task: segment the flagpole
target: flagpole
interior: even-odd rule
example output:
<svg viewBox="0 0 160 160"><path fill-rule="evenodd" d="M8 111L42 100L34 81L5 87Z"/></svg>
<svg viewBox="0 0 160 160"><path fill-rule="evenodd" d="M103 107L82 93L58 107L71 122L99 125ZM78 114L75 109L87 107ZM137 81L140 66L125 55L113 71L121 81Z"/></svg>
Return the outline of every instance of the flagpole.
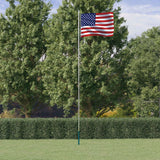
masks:
<svg viewBox="0 0 160 160"><path fill-rule="evenodd" d="M78 11L78 145L80 145L80 25L79 18L80 20L79 13L79 9Z"/></svg>

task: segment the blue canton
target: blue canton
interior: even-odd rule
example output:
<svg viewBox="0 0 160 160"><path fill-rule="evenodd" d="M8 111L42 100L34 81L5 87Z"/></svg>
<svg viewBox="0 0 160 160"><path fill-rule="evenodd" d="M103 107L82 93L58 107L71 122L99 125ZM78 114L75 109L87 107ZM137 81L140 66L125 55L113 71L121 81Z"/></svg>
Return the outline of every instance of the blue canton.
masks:
<svg viewBox="0 0 160 160"><path fill-rule="evenodd" d="M81 14L81 27L86 26L95 26L95 21L96 13L88 13L86 14Z"/></svg>

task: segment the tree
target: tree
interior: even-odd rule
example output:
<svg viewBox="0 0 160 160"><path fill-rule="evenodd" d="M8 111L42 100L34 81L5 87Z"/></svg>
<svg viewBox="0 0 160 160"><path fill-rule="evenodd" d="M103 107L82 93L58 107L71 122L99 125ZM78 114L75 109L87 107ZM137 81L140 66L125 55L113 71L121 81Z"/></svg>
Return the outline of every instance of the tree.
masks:
<svg viewBox="0 0 160 160"><path fill-rule="evenodd" d="M158 116L159 109L160 87L160 55L160 27L152 27L154 28L150 29L142 34L141 36L131 40L129 43L127 48L128 52L132 57L129 63L127 70L130 77L130 80L128 81L128 85L130 89L131 98L132 98L135 108L135 109L138 113L137 114L142 117L147 116Z"/></svg>
<svg viewBox="0 0 160 160"><path fill-rule="evenodd" d="M34 105L43 98L42 93L43 87L41 78L40 63L41 63L40 58L45 54L46 50L46 42L44 32L44 26L47 20L50 8L50 4L46 4L43 0L7 0L10 5L6 11L5 15L1 15L0 20L0 79L0 83L1 103L4 105L9 103L7 102L13 102L19 104L21 108L22 113L27 117L29 116L32 110Z"/></svg>
<svg viewBox="0 0 160 160"><path fill-rule="evenodd" d="M58 104L59 106L63 106L65 111L69 111L71 106L77 107L77 60L77 52L78 14L78 8L80 11L80 13L96 13L112 11L114 12L115 32L113 37L86 37L82 39L80 43L81 49L81 109L87 116L91 116L95 115L96 111L104 107L113 106L123 97L125 90L125 84L123 72L122 61L120 54L122 47L126 44L127 36L128 32L126 27L122 25L124 18L120 18L120 8L114 9L114 4L120 0L107 1L97 0L80 0L64 0L62 6L60 6L56 14L54 14L50 21L50 27L46 32L48 35L48 42L50 43L47 47L47 51L46 58L42 66L44 74L43 79L45 87L44 94L49 95L51 104Z"/></svg>

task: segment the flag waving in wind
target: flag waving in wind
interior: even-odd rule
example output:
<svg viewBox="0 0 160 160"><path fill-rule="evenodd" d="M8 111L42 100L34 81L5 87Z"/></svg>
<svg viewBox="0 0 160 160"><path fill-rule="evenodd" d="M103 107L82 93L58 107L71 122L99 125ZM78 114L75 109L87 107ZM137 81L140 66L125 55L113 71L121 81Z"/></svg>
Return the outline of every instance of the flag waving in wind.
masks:
<svg viewBox="0 0 160 160"><path fill-rule="evenodd" d="M81 14L81 37L90 36L101 36L108 37L113 36L114 30L114 19L113 12L107 12L105 13L93 13Z"/></svg>

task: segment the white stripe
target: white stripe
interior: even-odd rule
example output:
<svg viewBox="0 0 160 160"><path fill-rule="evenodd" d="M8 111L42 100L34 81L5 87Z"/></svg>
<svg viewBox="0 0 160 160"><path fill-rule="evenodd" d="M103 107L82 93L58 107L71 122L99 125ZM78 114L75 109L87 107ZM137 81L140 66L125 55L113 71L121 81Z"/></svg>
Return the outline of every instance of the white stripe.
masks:
<svg viewBox="0 0 160 160"><path fill-rule="evenodd" d="M95 24L112 24L113 22L114 21L106 22L97 22L97 20Z"/></svg>
<svg viewBox="0 0 160 160"><path fill-rule="evenodd" d="M110 18L106 18L96 19L96 21L99 20L114 20L114 18L112 17Z"/></svg>
<svg viewBox="0 0 160 160"><path fill-rule="evenodd" d="M84 28L84 29L91 28L91 27L94 28L94 27L98 28L102 28L106 29L109 28L114 27L114 25L111 25L107 26L85 26L81 27L81 29Z"/></svg>
<svg viewBox="0 0 160 160"><path fill-rule="evenodd" d="M85 33L81 34L81 36L93 34L98 35L105 35L106 36L113 35L113 33L108 34L102 33L96 33L88 32L90 33Z"/></svg>
<svg viewBox="0 0 160 160"><path fill-rule="evenodd" d="M113 16L113 14L104 14L102 15L96 15L96 17L100 17L109 16Z"/></svg>

